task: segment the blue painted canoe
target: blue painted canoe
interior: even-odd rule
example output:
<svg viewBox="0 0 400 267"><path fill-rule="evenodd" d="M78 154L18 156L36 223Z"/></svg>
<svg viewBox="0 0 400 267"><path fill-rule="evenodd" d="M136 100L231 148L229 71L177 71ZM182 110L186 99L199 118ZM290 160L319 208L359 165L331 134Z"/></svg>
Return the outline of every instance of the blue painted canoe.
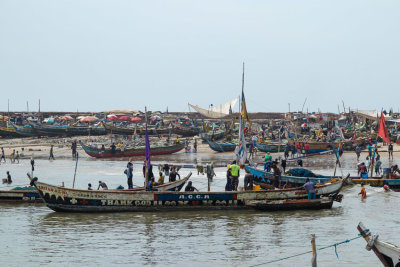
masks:
<svg viewBox="0 0 400 267"><path fill-rule="evenodd" d="M330 181L336 177L326 176L314 178L312 177L301 177L286 175L283 174L281 177L281 182L284 183L288 183L292 185L293 186L301 186L305 184L306 183L306 179L309 178L311 182L314 182L315 184L319 184ZM254 181L257 182L268 184L273 184L274 177L273 173L267 172L261 169L255 168L256 167L245 166L246 170L249 170L251 174L252 173L254 177Z"/></svg>

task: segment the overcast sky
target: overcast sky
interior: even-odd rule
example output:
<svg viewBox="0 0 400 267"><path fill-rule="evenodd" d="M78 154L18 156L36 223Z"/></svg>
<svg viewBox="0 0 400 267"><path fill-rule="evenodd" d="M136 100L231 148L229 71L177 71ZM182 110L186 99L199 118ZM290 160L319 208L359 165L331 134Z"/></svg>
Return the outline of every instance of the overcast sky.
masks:
<svg viewBox="0 0 400 267"><path fill-rule="evenodd" d="M300 110L307 96L304 110L337 112L339 104L342 111L342 99L347 108L370 109L393 108L396 112L399 106L400 70L400 1L326 1L232 0L226 1L106 0L0 0L0 110L7 110L7 99L10 99L10 110L26 110L27 100L31 110L36 110L41 98L41 109L49 111L100 111L112 109L144 109L145 104L151 110L188 111L188 103L207 108L210 104L219 105L241 94L242 61L246 63L245 76L245 93L249 112L287 111L289 102L292 110Z"/></svg>

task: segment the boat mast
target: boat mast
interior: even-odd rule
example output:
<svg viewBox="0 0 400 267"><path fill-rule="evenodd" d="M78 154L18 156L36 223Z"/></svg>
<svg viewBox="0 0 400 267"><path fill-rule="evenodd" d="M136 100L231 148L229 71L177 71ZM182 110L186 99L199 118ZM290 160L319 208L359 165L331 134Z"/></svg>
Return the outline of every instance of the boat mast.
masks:
<svg viewBox="0 0 400 267"><path fill-rule="evenodd" d="M148 176L148 167L150 166L147 166L147 154L146 152L145 159L145 185L144 183L145 188L146 188L148 180L147 178ZM145 105L145 135L147 132L147 108ZM145 136L145 140L146 139L149 137Z"/></svg>

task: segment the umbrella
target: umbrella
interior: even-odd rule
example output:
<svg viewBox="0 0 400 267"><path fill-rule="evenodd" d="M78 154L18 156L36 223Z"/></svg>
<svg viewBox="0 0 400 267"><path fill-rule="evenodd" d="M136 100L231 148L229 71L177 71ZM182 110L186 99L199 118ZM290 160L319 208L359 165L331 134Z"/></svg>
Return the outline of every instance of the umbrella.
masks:
<svg viewBox="0 0 400 267"><path fill-rule="evenodd" d="M107 116L107 120L114 121L112 120L117 120L118 118L116 115L112 114L108 115Z"/></svg>
<svg viewBox="0 0 400 267"><path fill-rule="evenodd" d="M71 116L67 115L63 116L60 117L60 118L67 121L73 120L73 118Z"/></svg>
<svg viewBox="0 0 400 267"><path fill-rule="evenodd" d="M99 120L97 117L93 116L85 116L87 117L82 117L84 118L80 119L80 122L87 122L91 123L89 122L94 122Z"/></svg>
<svg viewBox="0 0 400 267"><path fill-rule="evenodd" d="M131 118L128 116L122 116L117 119L120 121L130 121Z"/></svg>
<svg viewBox="0 0 400 267"><path fill-rule="evenodd" d="M142 120L140 117L134 117L129 120L132 122L138 122Z"/></svg>
<svg viewBox="0 0 400 267"><path fill-rule="evenodd" d="M54 118L50 117L51 118L45 118L43 121L43 122L48 123L54 123L55 119L54 121Z"/></svg>
<svg viewBox="0 0 400 267"><path fill-rule="evenodd" d="M153 121L157 120L161 120L162 118L161 117L157 115L153 115L153 117L152 115L150 119Z"/></svg>

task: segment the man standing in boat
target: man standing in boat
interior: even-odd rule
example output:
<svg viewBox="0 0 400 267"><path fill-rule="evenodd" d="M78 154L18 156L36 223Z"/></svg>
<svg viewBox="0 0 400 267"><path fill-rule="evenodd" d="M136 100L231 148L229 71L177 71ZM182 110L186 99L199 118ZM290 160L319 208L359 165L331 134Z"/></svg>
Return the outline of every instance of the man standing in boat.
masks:
<svg viewBox="0 0 400 267"><path fill-rule="evenodd" d="M307 177L306 182L303 186L305 189L308 195L308 199L310 200L311 199L315 199L316 197L315 190L315 186L313 182L310 182L310 179L308 178Z"/></svg>
<svg viewBox="0 0 400 267"><path fill-rule="evenodd" d="M133 176L133 165L130 161L129 163L128 161L127 168L124 172L125 173L127 177L128 189L133 189L133 184L132 180Z"/></svg>

